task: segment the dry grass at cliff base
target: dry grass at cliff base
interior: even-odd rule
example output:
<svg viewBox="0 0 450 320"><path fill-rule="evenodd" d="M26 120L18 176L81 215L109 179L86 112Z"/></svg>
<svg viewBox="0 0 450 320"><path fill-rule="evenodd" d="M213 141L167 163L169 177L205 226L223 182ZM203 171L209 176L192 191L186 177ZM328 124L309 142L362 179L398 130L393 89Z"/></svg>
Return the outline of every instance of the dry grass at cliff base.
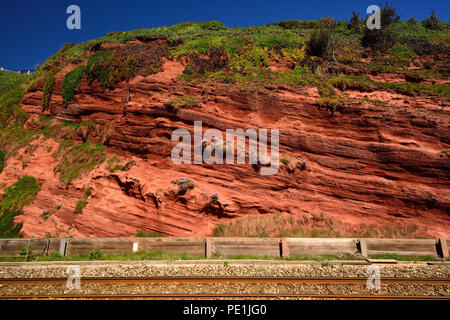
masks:
<svg viewBox="0 0 450 320"><path fill-rule="evenodd" d="M362 224L356 226L335 220L322 213L307 215L286 215L279 213L245 217L229 223L222 223L216 226L213 232L213 237L293 237L316 238L345 238L349 237L374 238L392 238L396 239L405 238L423 238L418 226L414 224L406 224L396 223L383 226L368 225Z"/></svg>

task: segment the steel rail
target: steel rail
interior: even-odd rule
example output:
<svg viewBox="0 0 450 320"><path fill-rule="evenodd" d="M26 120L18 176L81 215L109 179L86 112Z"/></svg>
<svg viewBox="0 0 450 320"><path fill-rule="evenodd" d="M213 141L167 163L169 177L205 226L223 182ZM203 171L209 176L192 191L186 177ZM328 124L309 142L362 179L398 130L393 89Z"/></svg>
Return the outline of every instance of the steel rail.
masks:
<svg viewBox="0 0 450 320"><path fill-rule="evenodd" d="M330 277L321 278L303 277L80 277L81 281L85 283L134 283L159 282L163 283L180 282L197 282L206 283L221 282L266 283L293 283L328 284L363 284L367 282L367 278L362 278L346 277L342 278ZM450 278L381 278L381 283L390 284L421 284L444 285L450 285ZM25 284L62 284L67 282L67 278L0 278L0 285Z"/></svg>
<svg viewBox="0 0 450 320"><path fill-rule="evenodd" d="M374 294L336 294L332 292L328 294L300 293L302 294L280 293L276 294L270 293L225 293L221 294L215 293L200 293L194 294L178 293L169 293L165 294L157 293L113 294L96 294L88 293L66 294L62 293L45 295L40 293L36 295L0 295L0 300L19 300L24 299L28 300L57 299L110 299L114 300L133 299L255 299L277 299L281 298L292 299L347 299L370 300L450 300L450 295L386 295L378 294L375 290ZM264 283L293 284L346 285L351 284L366 285L367 278L338 278L272 277L101 277L86 277L81 279L82 285L97 284L103 285L110 284L140 284L151 283L155 284L182 283L212 284L217 283L249 283L260 284ZM1 287L10 286L45 285L53 284L58 285L66 285L67 278L2 278L0 282ZM443 285L450 286L450 278L381 278L381 285L392 284L396 285L421 284L436 286Z"/></svg>
<svg viewBox="0 0 450 320"><path fill-rule="evenodd" d="M223 294L197 294L193 293L191 294L71 294L49 295L0 295L0 300L38 300L61 299L66 299L107 300L107 299L114 300L145 299L158 299L162 300L169 299L191 300L202 299L277 299L281 298L302 299L331 299L354 300L450 300L450 296L431 296L397 295L388 295L336 294L259 294L231 294L227 293Z"/></svg>

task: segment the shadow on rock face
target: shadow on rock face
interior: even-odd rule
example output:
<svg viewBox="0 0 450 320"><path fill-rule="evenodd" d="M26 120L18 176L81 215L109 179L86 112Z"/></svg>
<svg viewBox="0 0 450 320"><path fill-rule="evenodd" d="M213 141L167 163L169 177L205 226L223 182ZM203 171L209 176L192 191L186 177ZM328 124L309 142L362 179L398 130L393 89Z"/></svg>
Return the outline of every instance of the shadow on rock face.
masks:
<svg viewBox="0 0 450 320"><path fill-rule="evenodd" d="M213 200L209 202L202 208L201 212L205 212L204 213L213 215L219 217L230 217L230 215L226 212L224 207L220 202L216 200Z"/></svg>

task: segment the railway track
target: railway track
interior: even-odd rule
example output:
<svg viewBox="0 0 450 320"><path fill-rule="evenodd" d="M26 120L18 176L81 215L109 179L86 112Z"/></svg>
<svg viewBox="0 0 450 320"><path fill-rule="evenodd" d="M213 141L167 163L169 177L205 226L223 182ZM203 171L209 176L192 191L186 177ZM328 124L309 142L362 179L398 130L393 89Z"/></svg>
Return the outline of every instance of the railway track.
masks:
<svg viewBox="0 0 450 320"><path fill-rule="evenodd" d="M38 296L32 295L6 296L0 296L0 300L165 300L169 299L190 300L213 300L222 299L226 300L241 299L301 299L340 300L446 300L450 300L449 296L434 296L382 295L362 295L358 294L348 295L336 295L330 294L326 295L316 294L293 294L289 295L265 294L232 294L214 295L198 294L180 295L182 294L175 295L163 294L165 295L155 294L116 294L112 295L96 294L80 294L78 295L42 295Z"/></svg>
<svg viewBox="0 0 450 320"><path fill-rule="evenodd" d="M85 283L149 283L170 283L177 282L212 283L229 282L252 283L258 282L261 283L290 283L321 284L366 284L367 278L353 278L349 277L341 278L334 278L330 277L318 278L282 277L125 277L82 277L81 280ZM381 282L387 284L421 284L450 285L450 279L440 278L381 278ZM65 284L68 278L0 278L0 285L23 284Z"/></svg>
<svg viewBox="0 0 450 320"><path fill-rule="evenodd" d="M351 299L374 300L384 299L395 300L450 300L449 288L450 284L450 279L434 278L381 278L381 288L396 286L410 287L427 286L426 294L393 294L388 291L370 291L365 288L367 280L366 278L308 278L286 277L133 277L125 278L121 277L87 278L81 278L81 289L67 292L66 288L67 278L16 278L0 279L0 300L33 299L112 299L116 300L125 299L280 299ZM187 293L182 290L187 287L199 287L199 292ZM218 285L226 286L227 290L223 292L216 292L213 288ZM236 292L237 288L244 285L249 285L251 289L243 290L246 292ZM298 288L309 287L317 289L308 291L298 292ZM107 292L114 286L120 288L121 292ZM136 287L144 288L144 291L149 288L149 292L136 292ZM9 288L14 288L13 292L8 294L3 293ZM49 286L56 290L52 292L44 292ZM35 294L29 294L30 288L34 289ZM278 288L280 292L273 292L273 288ZM427 295L432 292L435 288L434 294ZM347 287L351 288L345 293ZM263 292L269 288L269 292Z"/></svg>

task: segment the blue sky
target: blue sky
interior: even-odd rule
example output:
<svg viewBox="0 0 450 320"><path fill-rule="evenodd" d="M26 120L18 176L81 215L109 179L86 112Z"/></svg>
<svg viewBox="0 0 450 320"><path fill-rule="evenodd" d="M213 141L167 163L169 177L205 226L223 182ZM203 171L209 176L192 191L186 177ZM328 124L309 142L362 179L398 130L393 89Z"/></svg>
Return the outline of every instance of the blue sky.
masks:
<svg viewBox="0 0 450 320"><path fill-rule="evenodd" d="M272 22L291 19L310 20L332 15L336 20L343 19L348 20L354 9L365 16L365 9L372 4L379 4L381 0L350 0L346 1L326 0L315 1L291 0L268 1L264 0L226 0L220 1L208 0L173 0L169 1L137 0L49 0L29 1L4 1L1 6L0 33L1 44L0 57L0 66L16 69L33 69L36 64L40 63L53 54L66 42L78 43L100 37L110 32L172 25L180 22L218 20L231 27L239 26L262 25ZM425 19L434 9L442 20L449 21L450 15L450 0L390 0L391 4L397 7L404 20L414 15L419 21ZM81 30L67 30L66 25L66 8L73 3L81 7Z"/></svg>

